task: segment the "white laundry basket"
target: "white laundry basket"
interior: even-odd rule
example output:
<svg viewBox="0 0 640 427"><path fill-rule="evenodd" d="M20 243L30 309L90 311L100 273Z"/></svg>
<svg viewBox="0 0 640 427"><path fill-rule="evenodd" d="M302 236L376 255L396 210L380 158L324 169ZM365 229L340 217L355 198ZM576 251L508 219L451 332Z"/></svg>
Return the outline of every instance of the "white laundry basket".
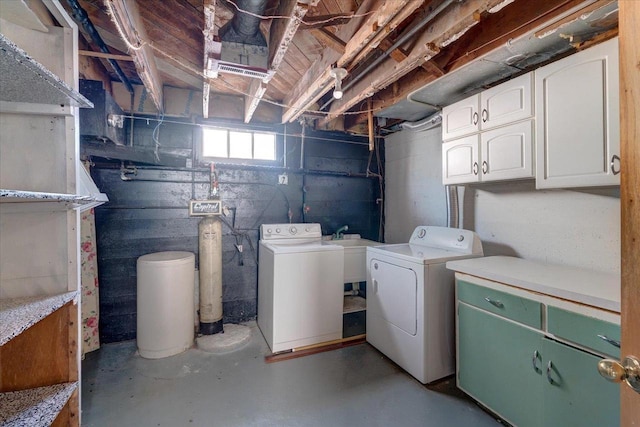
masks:
<svg viewBox="0 0 640 427"><path fill-rule="evenodd" d="M137 344L140 355L145 358L154 359L166 357L183 352L193 345L194 337L194 282L195 256L192 252L171 251L147 254L138 258L137 263Z"/></svg>

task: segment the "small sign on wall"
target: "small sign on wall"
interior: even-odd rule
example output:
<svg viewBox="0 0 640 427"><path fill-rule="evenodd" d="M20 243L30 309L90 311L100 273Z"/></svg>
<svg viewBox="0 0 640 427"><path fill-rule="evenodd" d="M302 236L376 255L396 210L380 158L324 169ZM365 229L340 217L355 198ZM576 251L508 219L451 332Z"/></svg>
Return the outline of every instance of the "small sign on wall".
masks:
<svg viewBox="0 0 640 427"><path fill-rule="evenodd" d="M189 205L189 216L206 216L221 215L222 211L221 204L221 200L190 200Z"/></svg>

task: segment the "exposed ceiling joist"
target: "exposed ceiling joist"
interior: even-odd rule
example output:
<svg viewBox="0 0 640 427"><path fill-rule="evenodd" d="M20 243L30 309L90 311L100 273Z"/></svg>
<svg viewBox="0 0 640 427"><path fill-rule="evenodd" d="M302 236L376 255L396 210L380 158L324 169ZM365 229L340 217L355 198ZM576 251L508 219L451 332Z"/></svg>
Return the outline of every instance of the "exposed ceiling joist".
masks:
<svg viewBox="0 0 640 427"><path fill-rule="evenodd" d="M408 56L400 63L395 62L392 58L388 58L366 76L351 87L340 100L336 100L332 103L328 116L321 122L324 124L399 79L437 54L440 49L455 41L480 21L481 14L502 3L504 0L470 0L463 3L454 3L434 18L428 29L421 34Z"/></svg>
<svg viewBox="0 0 640 427"><path fill-rule="evenodd" d="M210 84L207 77L207 73L209 58L213 56L214 52L215 20L215 0L204 0L204 23L203 36L204 34L203 74L204 78L202 86L202 112L205 119L209 117L209 106Z"/></svg>
<svg viewBox="0 0 640 427"><path fill-rule="evenodd" d="M269 36L269 70L275 73L278 69L299 27L302 20L308 11L309 5L295 0L281 0L275 14L279 16L288 16L290 19L278 19L272 23ZM268 82L252 82L250 88L249 95L245 101L246 108L244 122L248 123L251 119L256 109L267 89ZM312 7L317 4L319 0L311 0Z"/></svg>
<svg viewBox="0 0 640 427"><path fill-rule="evenodd" d="M146 43L147 37L144 25L135 0L105 0L105 3L112 14L112 19L121 32L129 52L133 59L137 71L143 83L153 100L157 108L162 112L163 106L163 97L162 90L163 84L158 72L153 52L150 46Z"/></svg>
<svg viewBox="0 0 640 427"><path fill-rule="evenodd" d="M348 66L357 55L368 47L379 33L386 32L386 28L400 12L414 11L422 4L422 0L411 0L407 2L400 2L396 0L379 0L369 1L365 0L358 10L357 15L369 14L363 24L360 19L354 18L350 23L342 27L336 36L343 40L348 40L344 54L325 52L321 58L314 63L285 100L285 104L290 107L283 113L283 122L295 120L308 106L315 102L329 90L333 87L333 79L330 74L330 70L334 63L338 67Z"/></svg>
<svg viewBox="0 0 640 427"><path fill-rule="evenodd" d="M353 13L346 14L342 13L337 14L319 15L311 17L306 17L305 21L302 25L300 29L305 30L317 28L322 28L332 26L342 25L349 22Z"/></svg>
<svg viewBox="0 0 640 427"><path fill-rule="evenodd" d="M322 44L342 54L346 53L346 43L339 38L334 34L324 28L315 28L310 30L311 34Z"/></svg>

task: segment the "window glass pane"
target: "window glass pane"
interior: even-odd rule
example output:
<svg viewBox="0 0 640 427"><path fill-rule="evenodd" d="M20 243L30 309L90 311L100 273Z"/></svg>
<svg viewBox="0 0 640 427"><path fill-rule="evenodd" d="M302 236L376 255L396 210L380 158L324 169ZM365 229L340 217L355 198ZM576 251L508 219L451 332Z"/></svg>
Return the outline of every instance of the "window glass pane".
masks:
<svg viewBox="0 0 640 427"><path fill-rule="evenodd" d="M203 128L203 146L202 155L205 157L228 157L227 144L227 131L225 130L209 128Z"/></svg>
<svg viewBox="0 0 640 427"><path fill-rule="evenodd" d="M254 159L271 160L275 160L275 135L272 134L254 133Z"/></svg>
<svg viewBox="0 0 640 427"><path fill-rule="evenodd" d="M229 157L233 158L237 158L252 159L252 137L251 133L243 132L238 132L230 131L230 150Z"/></svg>

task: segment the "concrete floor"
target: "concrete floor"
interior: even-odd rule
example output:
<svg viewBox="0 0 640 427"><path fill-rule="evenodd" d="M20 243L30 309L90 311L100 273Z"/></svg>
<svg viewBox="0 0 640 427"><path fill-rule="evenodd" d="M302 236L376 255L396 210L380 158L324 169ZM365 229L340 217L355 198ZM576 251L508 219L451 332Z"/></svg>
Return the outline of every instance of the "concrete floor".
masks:
<svg viewBox="0 0 640 427"><path fill-rule="evenodd" d="M263 360L270 351L254 322L248 324L251 328L251 342L242 349L223 355L210 354L194 349L172 357L147 361L136 354L135 341L105 345L98 351L88 354L82 365L82 425L86 427L113 426L221 426L414 426L429 427L452 426L478 427L498 425L497 421L456 390L451 379L429 387L423 386L368 344L364 344L296 359L267 364Z"/></svg>

